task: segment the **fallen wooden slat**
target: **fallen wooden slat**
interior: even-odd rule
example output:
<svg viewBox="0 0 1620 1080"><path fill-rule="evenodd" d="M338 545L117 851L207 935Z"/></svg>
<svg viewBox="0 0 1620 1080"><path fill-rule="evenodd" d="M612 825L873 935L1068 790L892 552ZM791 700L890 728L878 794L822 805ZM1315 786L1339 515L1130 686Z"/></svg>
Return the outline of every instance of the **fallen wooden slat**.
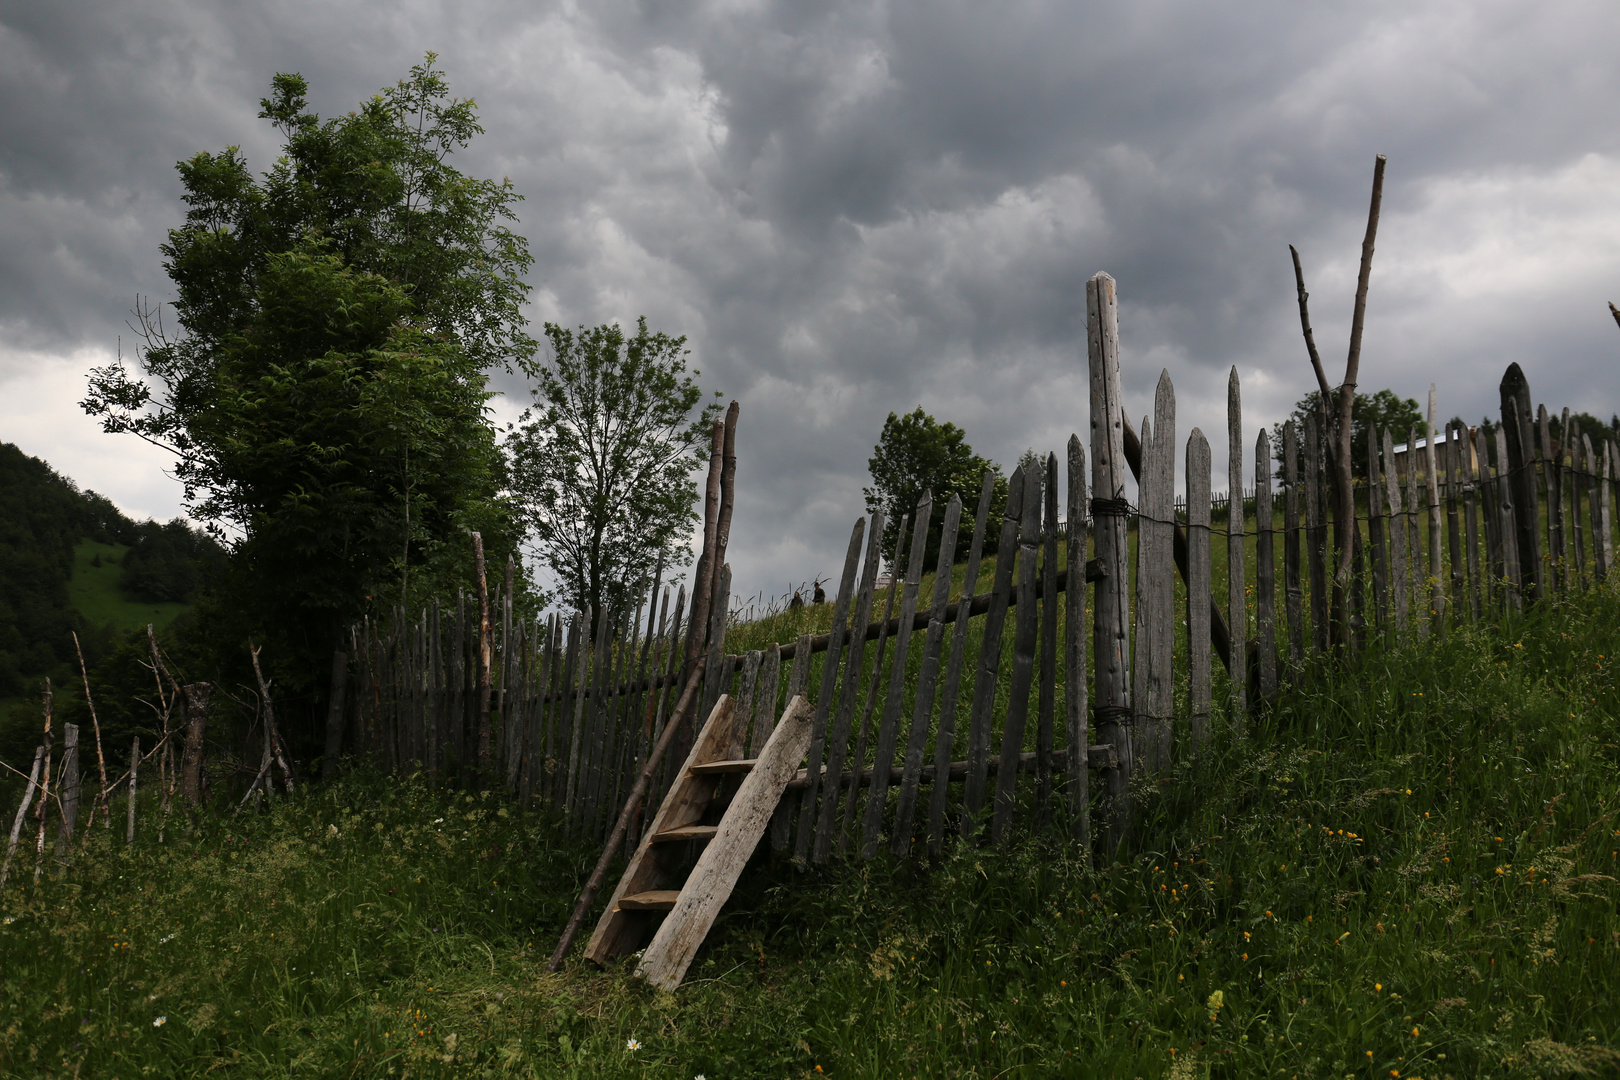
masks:
<svg viewBox="0 0 1620 1080"><path fill-rule="evenodd" d="M667 911L674 908L680 895L680 890L653 890L620 897L615 904L615 909L625 911Z"/></svg>
<svg viewBox="0 0 1620 1080"><path fill-rule="evenodd" d="M751 771L754 767L757 759L727 759L696 764L692 765L689 770L693 775L702 775L744 773Z"/></svg>
<svg viewBox="0 0 1620 1080"><path fill-rule="evenodd" d="M1113 746L1108 744L1095 744L1088 747L1087 767L1095 771L1116 768L1117 757ZM844 783L857 786L869 786L877 770L875 766L846 774ZM951 762L948 768L947 783L961 782L968 777L970 761L961 760ZM800 768L788 783L787 792L801 791L808 787L808 771ZM1034 752L1019 754L1017 767L1020 773L1036 769L1038 755ZM923 766L919 773L919 783L932 784L939 773L935 765ZM1068 759L1068 749L1055 749L1052 754L1052 764L1054 768L1064 767ZM894 783L903 777L903 768L897 764L888 767L888 783ZM987 763L988 776L998 776L1000 762L992 757Z"/></svg>
<svg viewBox="0 0 1620 1080"><path fill-rule="evenodd" d="M653 844L696 840L705 840L711 838L717 830L717 826L709 825L687 825L664 830L650 837Z"/></svg>

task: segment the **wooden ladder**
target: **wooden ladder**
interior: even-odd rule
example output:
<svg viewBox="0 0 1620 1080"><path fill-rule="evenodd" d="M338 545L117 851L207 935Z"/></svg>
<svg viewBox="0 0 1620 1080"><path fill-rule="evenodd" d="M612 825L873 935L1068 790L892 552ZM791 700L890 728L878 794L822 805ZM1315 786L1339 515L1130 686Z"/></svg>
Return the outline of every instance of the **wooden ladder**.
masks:
<svg viewBox="0 0 1620 1080"><path fill-rule="evenodd" d="M645 833L595 929L584 955L599 967L638 949L662 914L662 918L636 969L650 984L669 991L679 986L694 956L758 844L788 784L798 770L811 738L813 707L801 696L793 697L757 759L738 759L746 717L738 716L734 698L722 694L710 714L676 780ZM682 841L706 841L706 846L689 873L682 873L686 846ZM728 777L744 776L727 806L717 807Z"/></svg>

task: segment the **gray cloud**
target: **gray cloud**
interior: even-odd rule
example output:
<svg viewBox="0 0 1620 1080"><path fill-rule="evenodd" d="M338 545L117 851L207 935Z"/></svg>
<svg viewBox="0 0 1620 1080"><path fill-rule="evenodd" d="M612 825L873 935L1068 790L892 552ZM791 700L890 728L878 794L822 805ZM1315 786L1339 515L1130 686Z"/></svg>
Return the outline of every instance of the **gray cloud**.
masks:
<svg viewBox="0 0 1620 1080"><path fill-rule="evenodd" d="M1241 371L1248 430L1279 420L1312 383L1300 343L1286 243L1300 246L1311 283L1314 321L1331 369L1341 367L1373 153L1391 155L1361 383L1421 398L1435 381L1445 416L1489 411L1502 366L1519 359L1541 399L1604 413L1620 408L1606 298L1620 292L1617 130L1604 113L1618 86L1609 48L1620 14L1604 3L1247 4L1230 11L1189 4L780 3L355 5L126 3L0 6L0 377L8 391L0 416L27 448L139 512L174 513L178 494L155 458L96 434L76 415L74 373L112 351L134 295L167 296L157 244L181 215L174 160L236 143L262 168L274 152L273 134L253 115L274 71L303 71L320 112L344 111L434 48L457 93L477 98L487 130L462 166L515 180L535 256L533 317L580 324L636 318L688 336L704 381L743 402L739 505L731 551L740 590L773 589L834 567L884 415L921 405L964 426L978 450L1007 462L1026 446L1055 450L1086 423L1083 282L1101 268L1120 280L1127 406L1145 413L1161 368L1177 380L1181 433L1202 425L1222 462L1226 370Z"/></svg>

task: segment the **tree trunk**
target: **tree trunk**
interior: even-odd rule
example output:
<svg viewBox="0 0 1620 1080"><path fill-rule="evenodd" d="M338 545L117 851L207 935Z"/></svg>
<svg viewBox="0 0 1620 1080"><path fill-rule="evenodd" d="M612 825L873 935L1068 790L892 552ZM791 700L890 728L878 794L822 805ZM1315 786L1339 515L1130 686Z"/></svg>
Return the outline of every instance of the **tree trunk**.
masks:
<svg viewBox="0 0 1620 1080"><path fill-rule="evenodd" d="M198 682L181 687L187 713L180 781L181 794L189 806L199 806L203 799L203 779L204 741L211 685L205 682Z"/></svg>

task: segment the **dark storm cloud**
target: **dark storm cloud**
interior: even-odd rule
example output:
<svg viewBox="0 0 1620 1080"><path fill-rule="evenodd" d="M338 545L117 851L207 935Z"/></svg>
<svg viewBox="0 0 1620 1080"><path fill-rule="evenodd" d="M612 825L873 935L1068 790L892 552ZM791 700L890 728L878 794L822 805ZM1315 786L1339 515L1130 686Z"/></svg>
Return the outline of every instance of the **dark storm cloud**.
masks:
<svg viewBox="0 0 1620 1080"><path fill-rule="evenodd" d="M1482 415L1508 360L1524 361L1539 398L1605 412L1620 406L1604 299L1620 291L1617 132L1604 113L1618 87L1609 49L1620 15L1607 4L1130 5L926 3L486 4L452 6L73 4L0 6L0 364L61 417L58 452L91 472L106 446L74 419L72 365L112 348L134 294L167 295L156 244L181 215L174 160L237 142L262 169L275 147L256 107L274 71L303 71L322 114L348 109L434 48L457 93L477 98L487 131L461 162L469 171L514 179L534 254L534 318L581 324L636 318L687 336L706 383L743 402L739 507L731 550L740 590L753 592L828 571L859 505L866 459L887 412L921 405L964 426L977 449L1006 462L1027 446L1053 450L1086 423L1083 290L1090 274L1106 268L1120 281L1128 408L1144 412L1161 367L1177 381L1181 433L1201 424L1220 447L1227 368L1243 373L1247 429L1279 420L1312 382L1300 347L1287 242L1302 248L1328 367L1340 369L1373 153L1391 155L1361 382L1422 398L1438 382L1442 415ZM172 513L174 492L155 481L109 495ZM85 482L132 485L127 472Z"/></svg>

